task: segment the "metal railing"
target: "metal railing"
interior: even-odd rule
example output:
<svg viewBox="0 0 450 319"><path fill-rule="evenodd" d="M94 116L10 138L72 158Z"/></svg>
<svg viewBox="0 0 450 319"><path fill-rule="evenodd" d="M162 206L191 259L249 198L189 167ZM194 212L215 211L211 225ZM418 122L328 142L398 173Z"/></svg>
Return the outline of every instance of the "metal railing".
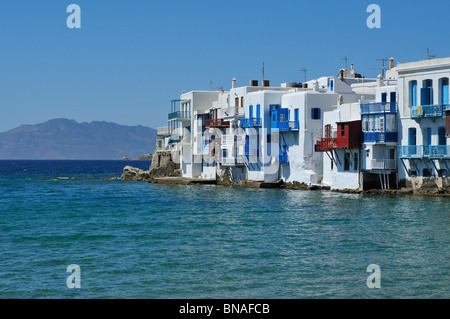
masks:
<svg viewBox="0 0 450 319"><path fill-rule="evenodd" d="M229 127L230 123L229 121L225 121L222 119L209 119L205 121L205 127Z"/></svg>
<svg viewBox="0 0 450 319"><path fill-rule="evenodd" d="M261 118L246 118L244 119L240 119L241 124L243 128L257 127L261 127L262 126L262 122Z"/></svg>
<svg viewBox="0 0 450 319"><path fill-rule="evenodd" d="M337 138L323 138L319 140L318 140L316 145L315 147L315 151L317 152L326 151L330 150L337 149Z"/></svg>
<svg viewBox="0 0 450 319"><path fill-rule="evenodd" d="M443 114L444 110L447 106L442 104L438 104L436 105L429 105L415 106L411 106L411 118L415 118L434 117L441 117L445 114Z"/></svg>
<svg viewBox="0 0 450 319"><path fill-rule="evenodd" d="M419 145L409 145L407 146L400 146L400 150L399 154L401 158L443 158L450 157L450 145L431 145L427 146Z"/></svg>
<svg viewBox="0 0 450 319"><path fill-rule="evenodd" d="M189 111L179 111L175 112L169 113L168 118L168 120L190 120L191 116Z"/></svg>
<svg viewBox="0 0 450 319"><path fill-rule="evenodd" d="M277 126L278 126L279 131L298 131L299 129L299 122L297 121L287 121L285 122L278 122Z"/></svg>

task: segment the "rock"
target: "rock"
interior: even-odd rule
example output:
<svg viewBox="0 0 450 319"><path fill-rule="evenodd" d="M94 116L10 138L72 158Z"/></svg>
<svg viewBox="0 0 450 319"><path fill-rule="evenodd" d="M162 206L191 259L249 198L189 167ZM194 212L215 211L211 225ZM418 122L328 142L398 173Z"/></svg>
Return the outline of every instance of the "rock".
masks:
<svg viewBox="0 0 450 319"><path fill-rule="evenodd" d="M121 180L121 177L109 177L111 178L106 178L105 181L112 181Z"/></svg>
<svg viewBox="0 0 450 319"><path fill-rule="evenodd" d="M145 171L141 169L129 166L126 166L123 171L122 176L121 175L122 180L131 181L148 181L150 180L150 176L149 171Z"/></svg>
<svg viewBox="0 0 450 319"><path fill-rule="evenodd" d="M127 156L125 155L119 160L124 161L130 161L130 158Z"/></svg>

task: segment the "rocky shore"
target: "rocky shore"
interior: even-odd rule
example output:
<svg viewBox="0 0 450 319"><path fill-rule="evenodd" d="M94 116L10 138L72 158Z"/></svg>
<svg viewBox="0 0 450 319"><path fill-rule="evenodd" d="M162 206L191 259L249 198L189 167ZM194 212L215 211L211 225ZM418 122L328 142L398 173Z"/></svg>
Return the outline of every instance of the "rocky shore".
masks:
<svg viewBox="0 0 450 319"><path fill-rule="evenodd" d="M233 186L251 188L276 188L280 189L317 191L324 190L341 193L354 194L411 195L427 196L450 197L450 186L443 188L425 188L419 189L407 188L383 190L379 189L361 190L350 189L338 190L330 189L330 187L318 185L308 185L296 182L291 183L287 183L280 180L274 183L270 183L242 180L236 182L232 182L226 171L215 180L207 180L183 178L178 165L172 161L171 155L171 151L157 151L153 156L153 160L149 170L144 170L130 166L124 167L121 179L127 181L140 181L153 183L170 184L195 185L200 184L212 184L226 186Z"/></svg>

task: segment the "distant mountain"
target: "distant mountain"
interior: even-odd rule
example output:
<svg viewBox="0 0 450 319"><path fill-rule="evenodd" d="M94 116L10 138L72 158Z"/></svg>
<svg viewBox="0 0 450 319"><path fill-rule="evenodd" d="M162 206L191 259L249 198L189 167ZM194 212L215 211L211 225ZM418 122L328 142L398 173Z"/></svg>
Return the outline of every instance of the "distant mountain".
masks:
<svg viewBox="0 0 450 319"><path fill-rule="evenodd" d="M156 130L150 127L138 126L126 126L113 123L95 121L90 123L79 123L74 120L62 119L54 119L41 124L31 125L24 125L9 131L0 134L0 159L105 159L118 160L125 155L131 158L154 152L156 141Z"/></svg>

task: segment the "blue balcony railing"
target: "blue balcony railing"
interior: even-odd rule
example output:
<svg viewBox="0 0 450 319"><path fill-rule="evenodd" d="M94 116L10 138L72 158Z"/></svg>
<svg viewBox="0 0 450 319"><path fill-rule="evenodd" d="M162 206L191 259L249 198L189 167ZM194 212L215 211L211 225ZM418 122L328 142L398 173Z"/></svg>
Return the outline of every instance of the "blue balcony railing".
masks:
<svg viewBox="0 0 450 319"><path fill-rule="evenodd" d="M379 132L364 132L363 135L363 142L366 143L396 143L398 140L398 133L396 132L385 132L387 133Z"/></svg>
<svg viewBox="0 0 450 319"><path fill-rule="evenodd" d="M277 125L279 131L299 131L299 122L297 121L287 121L285 122L278 122Z"/></svg>
<svg viewBox="0 0 450 319"><path fill-rule="evenodd" d="M367 114L392 113L396 113L397 111L397 103L383 102L379 103L371 103L361 104L361 114Z"/></svg>
<svg viewBox="0 0 450 319"><path fill-rule="evenodd" d="M411 108L411 118L417 118L436 117L442 117L443 115L444 109L448 106L446 105L439 104L437 105L433 105L413 106Z"/></svg>
<svg viewBox="0 0 450 319"><path fill-rule="evenodd" d="M189 111L183 112L185 111L179 111L175 112L169 113L168 118L168 120L190 120L191 116Z"/></svg>
<svg viewBox="0 0 450 319"><path fill-rule="evenodd" d="M241 124L243 128L260 127L262 126L262 122L261 118L247 118L243 119L240 119Z"/></svg>
<svg viewBox="0 0 450 319"><path fill-rule="evenodd" d="M450 145L431 145L427 146L419 145L411 145L407 146L400 146L400 150L399 154L400 158L450 158Z"/></svg>

